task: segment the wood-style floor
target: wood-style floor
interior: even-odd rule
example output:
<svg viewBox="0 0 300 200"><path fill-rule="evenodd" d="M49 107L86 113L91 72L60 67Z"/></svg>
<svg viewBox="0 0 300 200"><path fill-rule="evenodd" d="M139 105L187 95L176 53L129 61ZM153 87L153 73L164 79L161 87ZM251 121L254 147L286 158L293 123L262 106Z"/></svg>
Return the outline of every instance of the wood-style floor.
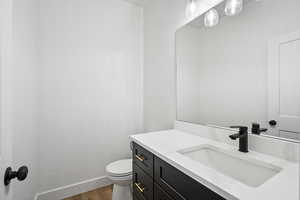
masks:
<svg viewBox="0 0 300 200"><path fill-rule="evenodd" d="M96 190L81 194L75 196L63 200L112 200L112 186L108 186Z"/></svg>

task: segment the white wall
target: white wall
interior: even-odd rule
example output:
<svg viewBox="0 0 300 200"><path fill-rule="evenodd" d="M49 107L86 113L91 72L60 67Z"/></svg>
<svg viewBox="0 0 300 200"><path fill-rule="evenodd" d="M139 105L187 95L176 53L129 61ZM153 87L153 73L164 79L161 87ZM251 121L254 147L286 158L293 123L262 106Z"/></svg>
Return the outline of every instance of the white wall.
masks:
<svg viewBox="0 0 300 200"><path fill-rule="evenodd" d="M41 95L40 130L40 192L50 189L105 175L105 166L112 161L130 156L128 135L143 132L143 90L142 86L143 64L143 35L142 31L143 15L142 8L121 0L111 0L107 1L95 0L42 0L40 4L41 46L41 74L40 91Z"/></svg>
<svg viewBox="0 0 300 200"><path fill-rule="evenodd" d="M150 0L146 2L144 9L144 32L145 36L144 69L144 113L145 131L151 131L172 128L175 118L175 36L175 31L185 20L185 6L186 2L183 0Z"/></svg>
<svg viewBox="0 0 300 200"><path fill-rule="evenodd" d="M37 90L38 48L38 0L12 0L12 38L10 64L9 74L5 74L10 78L10 85L6 89L10 90L10 122L12 137L12 145L13 149L12 153L13 157L13 169L16 170L21 166L26 164L29 168L29 172L28 177L23 183L16 180L12 181L11 187L13 196L12 197L13 200L32 200L37 191L38 181L38 143L37 120Z"/></svg>

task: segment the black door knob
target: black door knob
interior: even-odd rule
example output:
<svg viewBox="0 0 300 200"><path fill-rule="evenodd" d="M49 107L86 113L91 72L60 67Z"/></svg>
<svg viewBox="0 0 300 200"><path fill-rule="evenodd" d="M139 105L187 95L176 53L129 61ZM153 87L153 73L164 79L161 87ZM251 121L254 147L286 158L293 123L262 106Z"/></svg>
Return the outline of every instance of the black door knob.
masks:
<svg viewBox="0 0 300 200"><path fill-rule="evenodd" d="M270 120L269 123L270 126L276 126L277 125L277 121L275 120Z"/></svg>
<svg viewBox="0 0 300 200"><path fill-rule="evenodd" d="M11 180L16 178L20 181L22 181L26 179L28 174L28 167L24 166L21 167L17 170L19 171L13 171L11 167L9 167L7 168L5 173L4 182L5 186L9 185L11 181Z"/></svg>

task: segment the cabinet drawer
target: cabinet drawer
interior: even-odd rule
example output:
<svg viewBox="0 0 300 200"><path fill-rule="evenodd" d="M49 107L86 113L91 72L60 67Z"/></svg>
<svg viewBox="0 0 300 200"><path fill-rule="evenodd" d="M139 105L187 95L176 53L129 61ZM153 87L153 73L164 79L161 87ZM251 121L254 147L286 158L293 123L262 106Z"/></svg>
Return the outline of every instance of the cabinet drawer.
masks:
<svg viewBox="0 0 300 200"><path fill-rule="evenodd" d="M133 164L135 164L139 166L142 169L149 175L152 177L153 177L153 167L154 158L153 154L142 147L135 143L133 143Z"/></svg>
<svg viewBox="0 0 300 200"><path fill-rule="evenodd" d="M169 164L159 158L155 157L154 166L155 166L154 171L154 177L155 181L159 184L161 188L169 194L173 199L178 200L187 200L185 199L192 200L225 200L225 199L207 188L201 184L190 177L181 172Z"/></svg>
<svg viewBox="0 0 300 200"><path fill-rule="evenodd" d="M153 178L149 177L145 172L136 165L134 163L133 168L133 195L137 197L137 199L144 200L153 200Z"/></svg>
<svg viewBox="0 0 300 200"><path fill-rule="evenodd" d="M174 200L165 192L156 184L154 184L154 200Z"/></svg>
<svg viewBox="0 0 300 200"><path fill-rule="evenodd" d="M141 200L139 199L134 195L133 196L133 200Z"/></svg>

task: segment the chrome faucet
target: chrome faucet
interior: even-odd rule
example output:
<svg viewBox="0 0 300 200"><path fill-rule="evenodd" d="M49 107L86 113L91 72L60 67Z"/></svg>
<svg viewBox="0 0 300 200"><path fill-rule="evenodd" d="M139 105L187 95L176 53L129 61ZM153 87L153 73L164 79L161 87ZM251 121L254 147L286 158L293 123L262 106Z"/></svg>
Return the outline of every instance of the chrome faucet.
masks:
<svg viewBox="0 0 300 200"><path fill-rule="evenodd" d="M248 151L248 127L242 126L232 126L229 128L238 128L239 130L239 132L235 134L228 136L233 140L235 140L239 138L239 151L242 152L247 153Z"/></svg>

